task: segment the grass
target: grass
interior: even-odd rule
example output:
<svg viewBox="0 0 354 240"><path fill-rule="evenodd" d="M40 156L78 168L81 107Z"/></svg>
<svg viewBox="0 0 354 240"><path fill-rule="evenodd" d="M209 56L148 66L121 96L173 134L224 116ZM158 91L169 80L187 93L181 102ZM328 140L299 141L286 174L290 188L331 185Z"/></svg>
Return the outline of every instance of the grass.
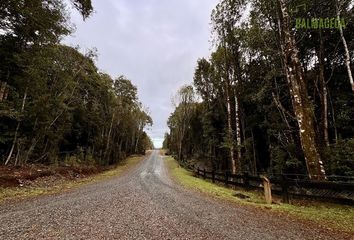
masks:
<svg viewBox="0 0 354 240"><path fill-rule="evenodd" d="M172 178L183 186L193 190L195 190L216 198L239 204L268 209L275 212L284 214L295 217L300 219L313 221L322 226L327 228L354 233L354 208L350 206L317 202L308 202L305 206L286 204L281 203L277 204L267 205L261 193L254 191L245 191L241 189L234 190L217 185L203 179L195 177L193 173L179 166L179 164L171 157L165 157L166 163ZM250 197L246 199L241 199L234 196L236 192Z"/></svg>
<svg viewBox="0 0 354 240"><path fill-rule="evenodd" d="M99 174L94 175L84 178L76 180L66 180L59 182L55 186L47 187L24 187L8 188L4 188L0 187L0 203L12 201L16 201L38 196L43 195L47 195L54 194L66 191L77 188L84 185L101 181L106 180L112 177L121 175L126 171L139 163L143 160L144 156L136 156L128 158L124 161L120 163L114 168L110 170L105 171Z"/></svg>

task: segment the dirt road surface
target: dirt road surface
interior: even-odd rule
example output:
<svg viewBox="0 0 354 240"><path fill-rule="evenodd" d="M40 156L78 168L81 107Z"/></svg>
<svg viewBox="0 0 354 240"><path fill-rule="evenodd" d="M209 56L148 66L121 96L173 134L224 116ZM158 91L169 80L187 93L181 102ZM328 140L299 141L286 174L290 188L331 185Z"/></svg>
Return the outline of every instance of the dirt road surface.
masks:
<svg viewBox="0 0 354 240"><path fill-rule="evenodd" d="M242 240L251 239L287 239L351 239L348 235L320 228L314 224L307 223L283 216L277 215L268 211L226 203L209 198L201 194L184 189L170 179L162 158L157 151L153 151L140 165L121 176L82 187L72 191L53 196L44 196L29 200L11 204L7 203L0 206L0 239L135 239L238 239Z"/></svg>

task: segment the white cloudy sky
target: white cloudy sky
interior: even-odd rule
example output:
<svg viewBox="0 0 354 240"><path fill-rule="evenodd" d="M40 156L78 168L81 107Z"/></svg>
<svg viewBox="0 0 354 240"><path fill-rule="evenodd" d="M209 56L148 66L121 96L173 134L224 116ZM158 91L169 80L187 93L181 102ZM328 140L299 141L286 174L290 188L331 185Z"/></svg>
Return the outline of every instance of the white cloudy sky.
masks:
<svg viewBox="0 0 354 240"><path fill-rule="evenodd" d="M90 18L83 22L81 17L76 11L72 11L71 21L76 27L75 33L71 36L64 39L65 43L74 46L79 45L83 53L88 49L97 48L98 52L97 64L101 71L105 72L114 77L125 75L138 87L139 97L145 107L149 108L155 125L148 131L157 148L161 146L164 134L167 130L166 120L173 110L170 97L184 84L192 82L195 65L198 58L203 57L208 57L210 46L210 17L211 11L218 1L214 0L92 0L95 12Z"/></svg>

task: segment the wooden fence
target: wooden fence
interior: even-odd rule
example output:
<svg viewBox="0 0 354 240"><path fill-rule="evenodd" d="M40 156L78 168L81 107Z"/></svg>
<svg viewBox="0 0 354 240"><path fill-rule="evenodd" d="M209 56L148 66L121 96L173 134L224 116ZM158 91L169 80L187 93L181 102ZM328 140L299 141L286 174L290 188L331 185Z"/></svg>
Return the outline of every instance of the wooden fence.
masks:
<svg viewBox="0 0 354 240"><path fill-rule="evenodd" d="M293 179L288 175L281 175L279 176L274 176L266 177L270 180L272 192L282 196L282 202L289 203L290 199L300 197L340 203L354 205L354 183L346 182L318 181L313 181L302 179ZM263 188L263 180L262 176L252 176L247 173L241 174L232 174L229 172L206 171L198 168L195 171L196 176L206 179L210 179L214 183L222 183L226 186L235 186L242 187L246 189L259 189Z"/></svg>

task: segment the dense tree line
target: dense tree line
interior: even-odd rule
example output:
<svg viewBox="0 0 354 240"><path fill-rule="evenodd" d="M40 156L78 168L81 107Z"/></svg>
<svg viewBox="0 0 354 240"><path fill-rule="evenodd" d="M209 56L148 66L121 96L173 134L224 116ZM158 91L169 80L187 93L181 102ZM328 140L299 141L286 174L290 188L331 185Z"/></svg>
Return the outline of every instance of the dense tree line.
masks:
<svg viewBox="0 0 354 240"><path fill-rule="evenodd" d="M0 2L0 147L0 160L2 164L12 164L19 165L31 163L43 163L47 164L63 162L69 158L79 162L105 165L114 163L130 154L141 153L152 146L151 140L144 131L144 127L152 124L151 118L138 100L137 89L131 81L122 76L114 79L98 70L94 63L95 53L91 51L84 55L74 48L60 44L61 37L72 33L63 1L57 0L46 1L42 0L29 0L21 1L6 0ZM82 15L85 20L92 12L91 0L73 0L72 3Z"/></svg>
<svg viewBox="0 0 354 240"><path fill-rule="evenodd" d="M185 86L179 92L180 100L168 121L170 132L165 135L164 147L168 148L183 163L196 159L211 168L241 172L247 171L256 174L262 172L273 174L285 173L292 174L304 174L313 179L325 179L327 174L354 176L354 92L352 76L354 49L353 1L345 0L288 1L284 0L255 0L249 1L221 0L212 13L214 51L208 59L198 59L194 77L194 86ZM329 23L320 27L295 27L299 22L316 20L320 18ZM342 25L337 24L329 25L330 19L341 20ZM244 17L243 13L249 12L249 16Z"/></svg>

